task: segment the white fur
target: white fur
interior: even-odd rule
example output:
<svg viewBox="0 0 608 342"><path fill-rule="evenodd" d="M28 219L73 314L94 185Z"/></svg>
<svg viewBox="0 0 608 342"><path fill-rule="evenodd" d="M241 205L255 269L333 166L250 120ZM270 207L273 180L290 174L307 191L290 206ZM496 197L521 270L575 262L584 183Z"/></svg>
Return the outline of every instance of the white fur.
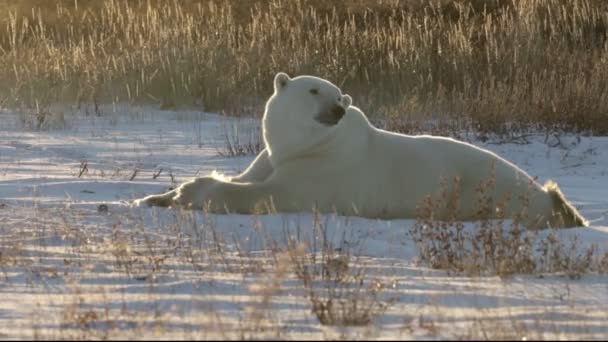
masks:
<svg viewBox="0 0 608 342"><path fill-rule="evenodd" d="M455 196L451 181L456 177L460 177L459 208L457 212L439 209L434 212L434 219L472 220L477 218L477 187L494 174L495 186L488 194L496 200L509 197L503 216L509 217L527 207L528 216L524 223L530 229L555 224L553 213L554 203L549 193L521 169L491 152L466 143L447 138L430 136L411 136L389 132L373 127L362 112L351 104L351 99L330 82L311 76L291 78L280 72L275 78L275 92L267 104L263 124L266 148L245 172L229 181L208 177L199 178L184 184L175 193L156 196L165 201L159 204L152 200L143 199L143 203L161 205L170 197L170 204L222 212L252 213L261 202L280 212L308 211L315 208L321 211L375 218L416 218L426 196L441 201L441 179L447 180L447 197ZM324 125L314 119L319 113L336 104L347 107L345 115L334 125ZM310 94L310 88L318 89L319 95ZM530 203L524 205L524 194ZM501 216L494 211L490 217Z"/></svg>
<svg viewBox="0 0 608 342"><path fill-rule="evenodd" d="M264 139L271 165L275 168L284 160L298 155L320 141L332 131L322 124L314 120L313 117L333 106L340 106L347 110L352 101L350 96L342 94L339 88L324 79L312 76L300 76L292 79L284 73L278 73L275 77L274 85L275 91L267 102L263 119L263 131ZM316 95L309 93L313 88L317 91Z"/></svg>

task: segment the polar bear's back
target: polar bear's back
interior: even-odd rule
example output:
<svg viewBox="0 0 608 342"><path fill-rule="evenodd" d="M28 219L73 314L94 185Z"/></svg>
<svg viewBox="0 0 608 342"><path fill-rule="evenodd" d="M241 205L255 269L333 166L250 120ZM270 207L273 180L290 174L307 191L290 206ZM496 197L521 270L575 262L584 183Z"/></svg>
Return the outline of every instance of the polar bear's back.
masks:
<svg viewBox="0 0 608 342"><path fill-rule="evenodd" d="M484 150L470 144L449 138L430 136L410 136L377 130L373 150L384 151L382 159L374 162L391 166L379 176L387 179L398 180L398 184L394 184L392 198L399 198L399 194L414 201L406 205L406 210L411 211L413 206L419 205L426 196L441 200L442 185L449 194L457 190L462 218L467 219L474 218L477 208L481 188L485 185L487 194L499 199L508 197L507 210L512 211L519 209L514 207L520 203L518 196L527 193L533 197L529 204L540 209L549 205L547 194L526 172L490 151ZM457 176L460 183L458 189L453 185ZM402 195L407 191L407 196Z"/></svg>

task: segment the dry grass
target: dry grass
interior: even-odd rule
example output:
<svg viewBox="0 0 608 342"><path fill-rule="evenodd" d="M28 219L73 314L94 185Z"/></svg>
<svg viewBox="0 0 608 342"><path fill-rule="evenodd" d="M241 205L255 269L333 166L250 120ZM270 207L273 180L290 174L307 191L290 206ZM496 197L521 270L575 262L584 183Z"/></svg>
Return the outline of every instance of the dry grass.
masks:
<svg viewBox="0 0 608 342"><path fill-rule="evenodd" d="M62 210L60 215L53 209L14 208L17 216L28 215L28 222L2 228L0 268L0 284L8 291L26 286L26 293L16 293L26 306L32 305L30 321L9 335L41 339L195 338L254 339L329 338L323 331L359 332L358 338L416 337L420 331L434 338L491 339L513 337L538 339L605 336L605 313L588 311L587 299L583 299L583 307L577 307L572 297L580 281L558 279L560 302L569 304L554 306L545 293L541 296L547 313L537 315L543 304L519 305L514 301L488 303L488 308L476 308L473 296L470 308L453 307L450 300L432 303L434 284L441 283L441 296L466 299L478 290L482 299L489 295L487 286L497 280L437 277L419 268L414 272L401 273L398 265L389 266L378 259L364 257L361 251L366 241L356 230L349 234L336 228L331 216L316 216L311 224L283 227L284 236L280 238L280 228L271 235L254 216L251 228L246 225L232 229L218 226L213 215L197 215L191 211L180 211L170 215L140 217L138 213L115 214L112 209L101 216L93 210ZM553 251L543 254L562 265L560 247L570 251L569 244L550 245L560 258L554 260ZM232 234L249 230L252 238L235 239ZM416 298L426 298L430 301L424 310L418 307ZM311 335L297 335L298 330L313 326ZM438 305L439 315L426 311L431 305ZM263 241L261 248L248 244L256 238ZM405 323L402 337L393 327ZM500 289L495 298L502 298L510 291ZM384 327L393 331L395 335L381 334ZM522 286L505 282L504 289ZM534 302L535 295L532 291L525 296ZM15 300L9 296L4 302L14 304ZM7 312L15 311L15 306L7 305ZM329 326L316 331L319 323ZM563 266L547 266L555 271ZM410 322L411 318L420 316L417 322Z"/></svg>
<svg viewBox="0 0 608 342"><path fill-rule="evenodd" d="M557 321L553 318L561 315L568 316L568 310L561 311L555 308L546 308L535 313L533 319L524 319L525 315L519 313L511 312L502 315L494 313L490 310L480 310L479 316L467 330L464 334L455 336L459 340L490 340L494 341L501 340L571 340L573 335L580 336L581 339L596 339L593 335L608 317L605 311L599 310L587 321L573 324L567 321L563 322Z"/></svg>
<svg viewBox="0 0 608 342"><path fill-rule="evenodd" d="M396 301L392 298L388 298L382 292L388 286L382 280L373 278L368 275L365 268L353 252L356 247L342 241L342 246L335 246L329 241L326 227L321 221L317 212L313 226L314 232L312 241L303 242L293 238L288 241L288 254L296 276L301 282L305 290L313 312L321 324L335 326L366 326L371 324L380 316Z"/></svg>
<svg viewBox="0 0 608 342"><path fill-rule="evenodd" d="M263 138L261 124L257 120L255 124L244 124L236 119L237 120L228 119L224 120L222 130L223 128L223 139L224 145L217 150L218 155L223 156L234 157L248 155L258 155L265 147Z"/></svg>
<svg viewBox="0 0 608 342"><path fill-rule="evenodd" d="M433 268L443 269L454 274L478 275L497 275L501 277L508 277L517 274L535 274L541 276L548 273L557 273L566 275L572 279L579 279L583 274L608 272L608 253L600 255L596 244L584 248L576 236L569 240L560 239L556 233L559 229L553 230L545 237L539 237L539 232L526 229L522 224L527 214L527 195L523 194L522 209L511 217L499 217L491 220L488 214L495 210L499 213L504 213L508 198L495 201L488 195L495 192L494 175L478 184L476 206L478 219L473 230L467 230L464 224L453 219L459 208L459 178L454 179L449 187L447 180L442 179L440 196L434 200L428 195L419 211L419 217L409 233L418 249L420 260Z"/></svg>
<svg viewBox="0 0 608 342"><path fill-rule="evenodd" d="M416 121L435 119L441 121L467 119L474 130L500 132L515 128L544 127L607 133L608 91L604 77L608 72L606 29L608 4L602 0L474 0L394 1L356 0L347 6L337 1L299 0L159 1L27 1L13 2L1 1L0 30L0 105L22 108L27 115L44 117L50 103L96 104L107 102L156 103L162 107L195 106L214 111L238 111L243 105L256 104L255 114L261 114L261 103L270 94L273 75L280 70L293 74L313 74L332 80L353 96L355 103L372 116L384 116Z"/></svg>

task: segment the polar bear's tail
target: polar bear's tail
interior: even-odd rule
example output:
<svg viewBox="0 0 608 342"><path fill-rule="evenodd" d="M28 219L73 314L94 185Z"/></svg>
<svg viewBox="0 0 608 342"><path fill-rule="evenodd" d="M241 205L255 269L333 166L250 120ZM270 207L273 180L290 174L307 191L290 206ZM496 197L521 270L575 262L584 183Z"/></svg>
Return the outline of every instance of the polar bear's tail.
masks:
<svg viewBox="0 0 608 342"><path fill-rule="evenodd" d="M550 195L553 207L553 214L554 220L559 224L556 226L571 227L584 227L588 226L588 222L584 218L572 204L567 201L555 181L548 181L543 187L548 193Z"/></svg>

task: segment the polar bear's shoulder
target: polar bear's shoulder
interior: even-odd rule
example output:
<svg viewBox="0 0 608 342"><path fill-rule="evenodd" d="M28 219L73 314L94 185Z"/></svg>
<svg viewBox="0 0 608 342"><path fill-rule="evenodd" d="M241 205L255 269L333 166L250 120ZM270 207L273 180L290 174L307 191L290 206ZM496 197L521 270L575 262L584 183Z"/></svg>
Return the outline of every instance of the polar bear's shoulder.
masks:
<svg viewBox="0 0 608 342"><path fill-rule="evenodd" d="M347 108L346 113L342 121L343 126L348 126L349 129L356 129L367 128L373 127L365 115L362 110L355 106L352 105Z"/></svg>

